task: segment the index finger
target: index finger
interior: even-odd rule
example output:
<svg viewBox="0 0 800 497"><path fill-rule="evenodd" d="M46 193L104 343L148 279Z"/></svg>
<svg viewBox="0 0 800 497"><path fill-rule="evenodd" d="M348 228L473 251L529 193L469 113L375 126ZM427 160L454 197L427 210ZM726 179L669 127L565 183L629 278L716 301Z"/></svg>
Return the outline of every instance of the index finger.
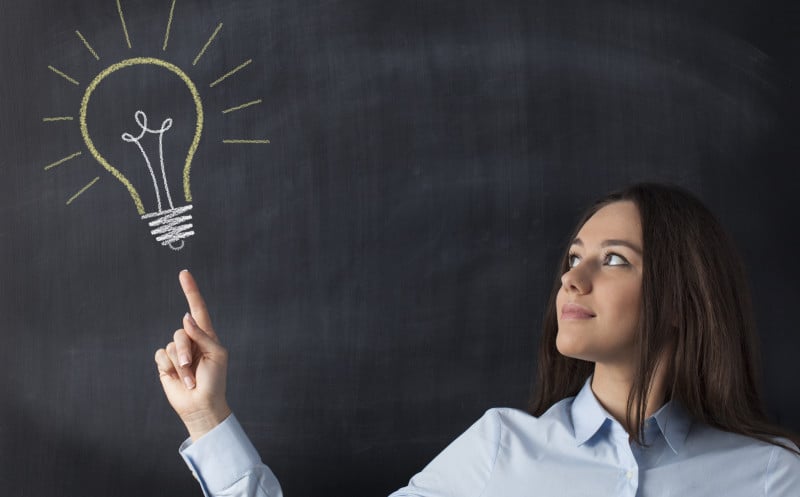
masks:
<svg viewBox="0 0 800 497"><path fill-rule="evenodd" d="M202 328L209 336L216 337L205 302L193 277L188 270L184 270L179 273L179 280L189 306L190 313L200 328Z"/></svg>

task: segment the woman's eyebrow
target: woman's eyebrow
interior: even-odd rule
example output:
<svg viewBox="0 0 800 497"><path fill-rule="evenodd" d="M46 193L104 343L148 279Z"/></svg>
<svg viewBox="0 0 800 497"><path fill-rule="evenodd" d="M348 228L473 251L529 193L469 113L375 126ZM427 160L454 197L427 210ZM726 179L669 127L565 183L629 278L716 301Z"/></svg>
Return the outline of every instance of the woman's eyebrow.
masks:
<svg viewBox="0 0 800 497"><path fill-rule="evenodd" d="M605 240L599 245L604 248L611 246L624 246L629 248L641 256L642 254L642 249L637 245L629 241L620 239L608 239L610 240ZM584 244L580 238L575 238L571 245L577 245L582 247Z"/></svg>

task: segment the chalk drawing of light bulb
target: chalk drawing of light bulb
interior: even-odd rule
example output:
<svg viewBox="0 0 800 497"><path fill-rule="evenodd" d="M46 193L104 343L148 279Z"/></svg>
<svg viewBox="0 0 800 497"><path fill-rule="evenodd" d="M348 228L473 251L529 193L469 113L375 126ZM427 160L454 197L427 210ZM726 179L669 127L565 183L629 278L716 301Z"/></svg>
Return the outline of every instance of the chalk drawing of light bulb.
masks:
<svg viewBox="0 0 800 497"><path fill-rule="evenodd" d="M127 57L100 70L90 80L81 98L77 119L73 114L42 117L45 123L67 123L77 120L82 138L89 155L126 189L140 218L144 220L156 241L175 250L181 250L189 237L195 235L195 221L192 214L193 198L190 182L193 162L202 136L206 113L196 84L184 71L195 68L222 29L224 23L220 22L193 59L186 59L183 53L176 54L185 70L161 57ZM248 59L209 82L205 81L201 86L208 92L225 84L254 61ZM248 109L256 109L263 99L257 98L212 112L218 117L235 115ZM178 18L175 14L177 0L171 0L161 51L166 54L172 29ZM258 137L222 138L221 143L234 145L269 144L271 140ZM129 50L133 47L120 0L115 0L116 8L125 44ZM62 166L83 155L84 151L78 150L45 166L44 171L62 170ZM82 33L76 29L76 38L98 63L102 58ZM69 197L65 204L69 206L102 178L98 175ZM49 64L48 69L71 84L80 87L80 81ZM157 153L144 143L157 140ZM194 81L206 79L207 73L201 70ZM145 93L131 98L136 91ZM162 91L165 83L171 91ZM159 80L154 86L151 76ZM170 145L168 154L166 143Z"/></svg>
<svg viewBox="0 0 800 497"><path fill-rule="evenodd" d="M190 211L192 207L192 198L190 185L191 165L201 137L204 119L202 103L196 86L182 70L170 63L156 58L139 57L122 61L106 68L88 85L81 102L79 119L81 133L88 150L101 166L107 170L126 187L141 218L149 223L152 233L158 242L175 250L180 250L184 245L184 239L194 234ZM142 201L140 193L130 180L102 154L98 150L89 132L87 115L91 98L97 88L110 75L118 71L140 65L151 65L165 69L182 80L192 97L195 108L195 131L183 165L183 195L186 205L176 207L173 202L167 178L163 149L164 134L172 127L173 122L171 118L165 119L159 129L149 129L146 113L140 110L135 113L135 120L141 131L136 135L126 132L121 135L122 140L136 145L143 157L144 166L149 171L156 200L154 210L147 212ZM154 170L152 162L140 142L146 134L158 135L158 155L159 169L158 173Z"/></svg>

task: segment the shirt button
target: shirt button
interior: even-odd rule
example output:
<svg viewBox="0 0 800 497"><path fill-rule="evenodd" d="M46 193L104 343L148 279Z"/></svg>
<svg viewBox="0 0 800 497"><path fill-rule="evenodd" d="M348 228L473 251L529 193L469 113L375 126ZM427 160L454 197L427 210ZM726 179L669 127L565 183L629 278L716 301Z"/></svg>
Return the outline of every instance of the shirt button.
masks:
<svg viewBox="0 0 800 497"><path fill-rule="evenodd" d="M631 471L627 471L626 475L627 479L631 480L633 476L633 472Z"/></svg>

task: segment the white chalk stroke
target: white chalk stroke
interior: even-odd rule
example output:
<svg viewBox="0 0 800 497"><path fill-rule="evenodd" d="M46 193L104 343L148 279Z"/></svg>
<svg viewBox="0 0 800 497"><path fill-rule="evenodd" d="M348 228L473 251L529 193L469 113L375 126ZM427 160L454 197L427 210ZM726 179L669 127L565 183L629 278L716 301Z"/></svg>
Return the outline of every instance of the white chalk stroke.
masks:
<svg viewBox="0 0 800 497"><path fill-rule="evenodd" d="M183 248L184 244L183 239L187 238L193 235L194 231L191 230L193 226L190 222L192 218L188 213L192 208L192 204L184 206L147 214L142 216L143 220L154 219L147 224L153 229L151 233L161 245L168 246L174 250L179 250Z"/></svg>
<svg viewBox="0 0 800 497"><path fill-rule="evenodd" d="M147 224L151 227L156 227L151 232L163 246L168 246L174 250L180 250L184 245L183 239L193 235L191 220L191 215L187 213L191 208L191 204L177 208L175 208L170 191L167 177L163 149L164 134L172 127L173 121L170 117L162 122L160 128L149 128L146 113L138 109L133 116L140 129L140 133L135 136L130 133L126 132L121 135L122 140L129 143L135 143L143 158L151 178L158 211L142 215L142 220L155 219ZM161 191L157 177L149 157L141 143L142 138L148 133L158 135L158 150L160 174L164 195L169 206L166 210L162 202Z"/></svg>

